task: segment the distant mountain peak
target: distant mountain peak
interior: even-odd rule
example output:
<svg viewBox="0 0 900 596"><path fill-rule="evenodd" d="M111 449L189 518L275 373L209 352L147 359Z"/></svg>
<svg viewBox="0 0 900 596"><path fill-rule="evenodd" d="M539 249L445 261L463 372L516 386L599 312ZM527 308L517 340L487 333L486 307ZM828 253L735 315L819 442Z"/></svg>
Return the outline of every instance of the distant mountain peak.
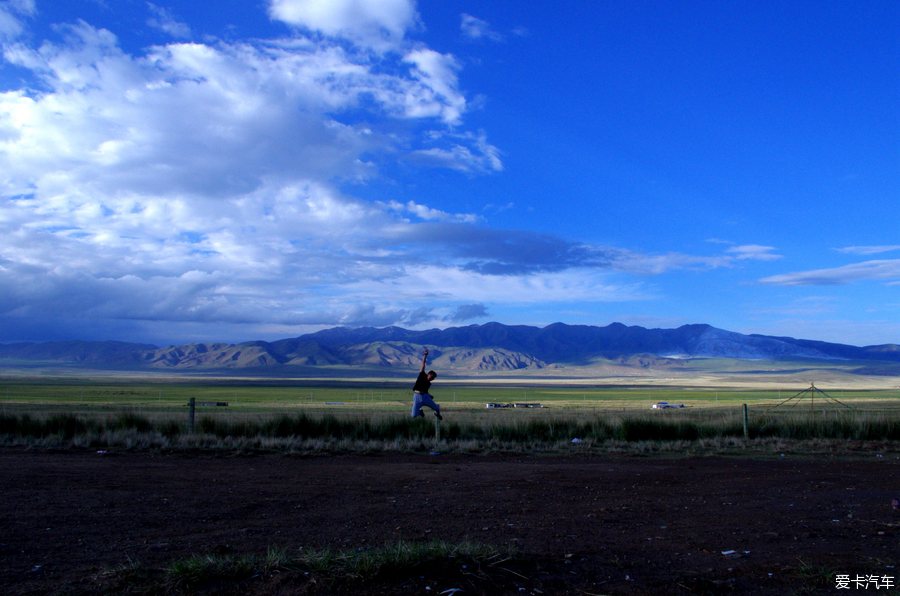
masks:
<svg viewBox="0 0 900 596"><path fill-rule="evenodd" d="M122 342L60 342L0 344L0 359L115 367L183 369L269 369L302 366L373 366L385 368L415 368L418 364L422 346L432 348L432 361L456 370L506 370L537 369L554 365L577 366L604 359L628 363L641 362L642 367L661 358L797 359L881 361L900 362L900 347L896 344L862 347L818 341L731 332L705 324L687 324L674 329L652 329L615 322L606 326L572 325L558 322L542 327L504 324L493 322L444 329L410 330L399 327L335 327L296 337L271 342L253 341L236 344L200 342L163 348Z"/></svg>

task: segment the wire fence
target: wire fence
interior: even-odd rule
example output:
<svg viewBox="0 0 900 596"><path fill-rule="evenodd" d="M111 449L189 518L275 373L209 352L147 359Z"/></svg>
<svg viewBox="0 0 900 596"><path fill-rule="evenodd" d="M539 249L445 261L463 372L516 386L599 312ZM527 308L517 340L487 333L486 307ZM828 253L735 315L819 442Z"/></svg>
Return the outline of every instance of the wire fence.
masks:
<svg viewBox="0 0 900 596"><path fill-rule="evenodd" d="M444 437L485 437L495 433L519 436L558 436L577 433L598 438L623 437L699 438L709 436L763 437L768 436L900 439L900 391L844 389L826 391L812 386L799 391L783 389L758 390L667 388L647 387L613 388L444 386L438 398L445 414ZM361 433L406 432L394 423L409 424L411 393L408 388L396 386L315 386L255 383L134 384L72 383L8 383L0 386L0 416L8 421L28 417L33 420L74 416L120 426L128 421L193 432L207 430L268 428L272 420L301 417L351 434L350 427L369 429ZM489 408L491 404L511 407Z"/></svg>

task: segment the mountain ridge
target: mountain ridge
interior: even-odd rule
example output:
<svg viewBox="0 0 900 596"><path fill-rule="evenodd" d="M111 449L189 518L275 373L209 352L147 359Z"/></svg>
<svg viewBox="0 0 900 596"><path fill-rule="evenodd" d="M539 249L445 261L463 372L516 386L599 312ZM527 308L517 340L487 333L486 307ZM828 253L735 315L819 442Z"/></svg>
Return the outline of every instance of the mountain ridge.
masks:
<svg viewBox="0 0 900 596"><path fill-rule="evenodd" d="M614 322L604 327L555 323L542 327L490 323L440 329L410 330L399 327L335 327L295 337L268 342L259 340L238 343L206 342L159 347L149 344L108 341L23 342L0 345L0 361L46 362L80 366L189 370L246 369L274 370L295 367L353 366L406 369L418 366L422 346L430 347L434 365L456 370L495 371L582 366L601 360L646 363L649 359L672 360L715 358L766 360L839 360L900 362L900 345L886 344L860 347L821 341L755 334L748 335L716 328L707 324L691 324L672 329L651 329Z"/></svg>

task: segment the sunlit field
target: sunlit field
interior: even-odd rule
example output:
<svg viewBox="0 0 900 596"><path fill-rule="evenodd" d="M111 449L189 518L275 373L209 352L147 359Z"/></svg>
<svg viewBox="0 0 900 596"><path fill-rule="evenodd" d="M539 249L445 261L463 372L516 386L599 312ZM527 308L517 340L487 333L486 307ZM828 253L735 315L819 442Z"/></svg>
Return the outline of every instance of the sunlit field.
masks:
<svg viewBox="0 0 900 596"><path fill-rule="evenodd" d="M188 401L193 398L198 402L227 402L227 407L216 408L217 415L270 414L298 411L361 414L392 412L403 413L409 409L411 392L405 384L359 384L337 383L332 386L255 382L241 383L218 382L150 383L71 381L0 382L0 411L8 413L30 412L81 414L127 412L150 415L175 413L187 410ZM434 396L449 415L482 413L488 403L507 404L541 404L540 416L565 413L649 410L656 403L682 404L689 410L733 409L747 404L755 409L830 409L844 405L852 409L875 410L900 410L900 390L828 389L810 394L808 384L762 390L668 387L560 387L446 385L434 388ZM534 414L518 408L513 412L494 410L483 414L492 416ZM211 415L203 406L197 410Z"/></svg>
<svg viewBox="0 0 900 596"><path fill-rule="evenodd" d="M617 442L655 442L764 439L900 441L900 395L891 390L812 390L809 386L766 390L653 387L447 386L434 393L444 412L444 420L438 426L426 408L426 419L409 418L410 390L403 384L331 384L307 385L276 382L190 382L148 383L71 381L0 383L0 436L8 444L72 445L86 447L222 447L308 450L407 450L436 449L466 451L517 449L551 449L566 444L597 446ZM661 401L677 407L654 410ZM195 400L194 419L190 418L189 400Z"/></svg>
<svg viewBox="0 0 900 596"><path fill-rule="evenodd" d="M198 402L227 402L228 414L271 414L297 411L365 414L379 412L407 412L412 392L405 384L353 384L307 385L270 382L151 383L68 381L64 382L0 382L0 410L9 413L27 412L64 413L103 413L127 411L132 413L169 414L185 410L191 397ZM900 410L900 390L871 390L828 388L810 395L808 383L778 389L756 390L674 387L611 387L459 386L435 387L434 396L447 413L470 413L487 409L485 404L541 404L541 414L584 411L621 411L648 410L659 401L685 405L685 409L734 408L746 404L755 408L808 409L842 407L835 401L854 409L879 410ZM503 411L490 411L489 415L500 415Z"/></svg>

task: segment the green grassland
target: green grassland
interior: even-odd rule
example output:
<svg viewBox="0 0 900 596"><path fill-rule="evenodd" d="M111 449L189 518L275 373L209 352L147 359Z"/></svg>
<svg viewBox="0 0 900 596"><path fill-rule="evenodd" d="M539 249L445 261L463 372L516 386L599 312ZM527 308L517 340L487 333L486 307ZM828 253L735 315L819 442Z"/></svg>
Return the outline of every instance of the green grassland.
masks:
<svg viewBox="0 0 900 596"><path fill-rule="evenodd" d="M300 411L406 412L410 404L411 392L406 383L337 382L312 384L264 381L111 382L82 380L30 381L0 381L0 410L9 412L30 411L81 413L119 411L171 413L185 410L190 397L199 402L228 402L228 412L261 414ZM829 397L857 409L900 410L900 390L827 389L826 394L801 394L809 385L788 385L781 389L702 388L655 386L518 386L460 384L434 388L435 399L449 412L483 410L487 403L540 403L546 411L585 410L648 410L655 402L666 401L700 409L733 408L745 403L753 407L812 408L833 406Z"/></svg>
<svg viewBox="0 0 900 596"><path fill-rule="evenodd" d="M778 389L693 388L689 387L450 384L434 392L444 411L444 422L437 426L431 417L412 420L409 415L411 392L407 383L369 382L206 381L194 379L170 382L55 379L51 380L0 380L0 444L60 447L284 449L295 451L393 450L412 451L436 448L448 451L555 450L576 440L589 448L640 442L699 444L717 440L719 446L748 439L900 441L900 395L893 390L830 389L827 394L805 391L809 386ZM540 408L487 409L485 404L541 404ZM680 409L654 410L650 405L662 401L686 406ZM191 427L188 402L195 399L195 416ZM744 403L748 406L747 426L744 422Z"/></svg>

